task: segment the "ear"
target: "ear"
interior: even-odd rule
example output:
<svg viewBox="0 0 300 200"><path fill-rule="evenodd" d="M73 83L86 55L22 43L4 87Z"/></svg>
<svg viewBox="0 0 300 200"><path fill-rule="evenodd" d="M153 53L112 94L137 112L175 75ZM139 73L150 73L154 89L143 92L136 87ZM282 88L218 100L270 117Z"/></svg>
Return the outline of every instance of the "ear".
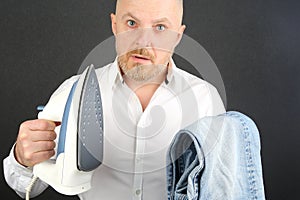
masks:
<svg viewBox="0 0 300 200"><path fill-rule="evenodd" d="M111 16L111 26L113 34L116 35L116 31L117 33L116 28L117 30L116 23L116 15L112 13L111 12L110 18Z"/></svg>
<svg viewBox="0 0 300 200"><path fill-rule="evenodd" d="M182 35L184 32L186 28L186 25L181 25L180 30L179 28L179 33Z"/></svg>
<svg viewBox="0 0 300 200"><path fill-rule="evenodd" d="M181 40L184 32L186 28L186 25L181 25L181 26L178 32L178 38L177 39L175 47L176 46L177 46Z"/></svg>

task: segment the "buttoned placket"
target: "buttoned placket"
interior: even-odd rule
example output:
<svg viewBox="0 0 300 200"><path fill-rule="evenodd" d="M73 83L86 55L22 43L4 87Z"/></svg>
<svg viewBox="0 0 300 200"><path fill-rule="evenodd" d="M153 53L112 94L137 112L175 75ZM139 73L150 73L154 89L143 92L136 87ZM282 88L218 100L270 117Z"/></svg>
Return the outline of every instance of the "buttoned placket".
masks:
<svg viewBox="0 0 300 200"><path fill-rule="evenodd" d="M144 158L145 148L147 140L146 129L145 129L149 124L150 114L149 110L151 110L151 103L153 99L160 91L160 88L158 88L154 95L149 103L149 104L144 112L142 111L142 107L138 98L135 94L134 97L133 103L134 102L137 109L141 114L137 124L135 143L135 158L134 163L135 171L133 181L133 199L136 200L141 200L143 196L143 180L144 162Z"/></svg>
<svg viewBox="0 0 300 200"><path fill-rule="evenodd" d="M137 125L135 139L134 166L133 183L132 188L133 200L142 200L143 198L143 182L144 160L144 156L147 136L145 134L145 128L148 124L147 123L149 119L150 112L147 111L147 109L151 108L151 102L156 95L158 95L161 85L154 94L149 104L144 112L143 111L141 104L137 96L133 92L130 96L130 101L133 105L129 106L135 110L135 114L138 120L137 121ZM126 84L124 80L121 80L122 86L126 88L126 89L130 89ZM163 87L167 87L169 81L166 79L162 84Z"/></svg>
<svg viewBox="0 0 300 200"><path fill-rule="evenodd" d="M134 200L138 200L142 199L142 194L143 188L142 190L143 176L143 156L145 149L145 141L143 133L143 128L141 128L143 125L144 118L145 115L142 110L142 107L137 96L133 95L131 99L134 106L140 115L139 114L140 117L137 123L136 133L135 138L135 150L134 155L135 153L134 161L134 165L133 184L133 188L132 190L133 194L133 198Z"/></svg>

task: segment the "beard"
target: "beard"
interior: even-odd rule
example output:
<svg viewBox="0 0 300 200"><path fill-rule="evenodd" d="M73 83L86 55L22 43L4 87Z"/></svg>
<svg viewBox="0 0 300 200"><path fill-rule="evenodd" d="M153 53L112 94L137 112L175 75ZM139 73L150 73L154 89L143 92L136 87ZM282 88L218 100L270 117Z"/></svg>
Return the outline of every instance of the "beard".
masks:
<svg viewBox="0 0 300 200"><path fill-rule="evenodd" d="M143 48L144 49L139 49L133 50L125 54L118 57L118 64L125 76L130 79L134 81L141 82L150 81L162 73L167 67L167 63L165 64L154 64L155 56L152 55L147 49ZM151 64L142 64L137 62L133 62L129 61L130 57L134 54L149 58L151 62Z"/></svg>

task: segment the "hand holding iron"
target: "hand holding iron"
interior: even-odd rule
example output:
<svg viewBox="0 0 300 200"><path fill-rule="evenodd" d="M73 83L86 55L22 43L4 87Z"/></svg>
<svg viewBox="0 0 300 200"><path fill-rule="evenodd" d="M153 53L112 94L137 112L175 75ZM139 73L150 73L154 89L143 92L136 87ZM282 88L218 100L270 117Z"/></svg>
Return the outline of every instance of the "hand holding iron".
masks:
<svg viewBox="0 0 300 200"><path fill-rule="evenodd" d="M54 141L56 138L56 134L54 130L56 126L60 124L60 123L55 122L47 120L39 119L34 119L36 120L31 120L23 122L20 126L16 144L14 152L16 160L22 165L29 167L33 166L48 159L52 157L55 153L54 149L56 145Z"/></svg>

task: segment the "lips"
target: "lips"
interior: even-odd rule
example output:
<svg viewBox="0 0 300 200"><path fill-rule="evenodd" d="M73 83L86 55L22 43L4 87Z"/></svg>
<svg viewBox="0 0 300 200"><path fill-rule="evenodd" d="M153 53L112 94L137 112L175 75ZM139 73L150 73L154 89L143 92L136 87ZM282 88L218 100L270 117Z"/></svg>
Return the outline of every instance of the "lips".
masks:
<svg viewBox="0 0 300 200"><path fill-rule="evenodd" d="M146 60L144 61L150 60L150 57L141 55L139 54L132 54L132 58L133 57L137 59Z"/></svg>
<svg viewBox="0 0 300 200"><path fill-rule="evenodd" d="M152 59L150 57L138 54L132 54L130 58L135 62L137 63L146 64L150 64L152 63Z"/></svg>

